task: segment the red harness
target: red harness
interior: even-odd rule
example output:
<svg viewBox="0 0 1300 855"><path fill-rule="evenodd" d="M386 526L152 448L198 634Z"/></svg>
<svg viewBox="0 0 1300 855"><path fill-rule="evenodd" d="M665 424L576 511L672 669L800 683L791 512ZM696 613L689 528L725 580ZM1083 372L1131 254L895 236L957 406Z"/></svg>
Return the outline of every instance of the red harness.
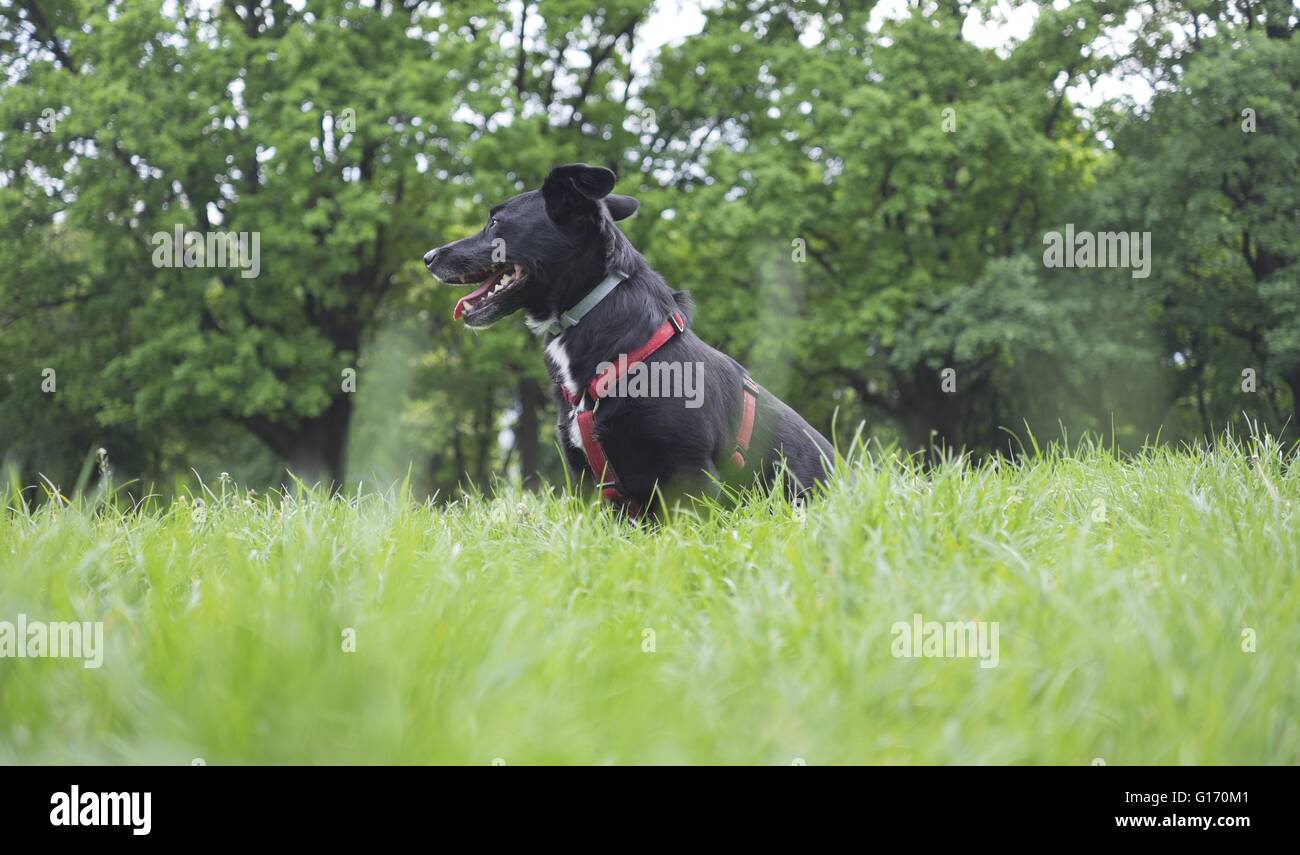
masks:
<svg viewBox="0 0 1300 855"><path fill-rule="evenodd" d="M627 509L633 517L639 516L642 510L640 503L625 494L619 487L620 480L595 434L594 416L600 402L614 386L622 371L644 361L675 336L686 331L682 314L674 311L655 331L648 340L591 380L580 395L574 396L562 383L558 387L564 400L574 408L584 453L590 468L598 479L597 486L604 499ZM743 379L743 406L741 419L730 461L737 470L743 470L753 431L757 402L758 387L746 374ZM580 409L584 397L594 401L591 410Z"/></svg>

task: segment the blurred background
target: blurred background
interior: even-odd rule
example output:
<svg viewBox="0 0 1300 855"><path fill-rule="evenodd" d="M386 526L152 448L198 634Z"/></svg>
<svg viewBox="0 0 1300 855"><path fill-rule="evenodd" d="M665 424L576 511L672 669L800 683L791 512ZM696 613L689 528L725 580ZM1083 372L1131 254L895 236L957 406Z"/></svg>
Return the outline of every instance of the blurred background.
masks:
<svg viewBox="0 0 1300 855"><path fill-rule="evenodd" d="M1147 442L1190 443L1246 421L1285 439L1300 437L1300 12L1291 0L1084 3L590 0L402 2L0 0L0 461L8 480L72 485L103 448L115 479L164 493L223 472L248 486L279 484L287 467L306 478L382 487L409 474L417 494L448 496L500 482L563 483L540 344L516 321L471 334L449 318L456 294L432 281L420 262L425 250L482 228L488 205L539 184L551 165L578 160L610 166L643 207L623 228L668 282L697 298L696 328L843 445L857 431L907 449L964 448L978 455L1019 453L1022 443L1094 435L1127 450ZM1149 276L1124 268L1048 267L1043 236L1070 227L1079 232L1150 232ZM184 231L258 233L260 271L156 266L154 234Z"/></svg>

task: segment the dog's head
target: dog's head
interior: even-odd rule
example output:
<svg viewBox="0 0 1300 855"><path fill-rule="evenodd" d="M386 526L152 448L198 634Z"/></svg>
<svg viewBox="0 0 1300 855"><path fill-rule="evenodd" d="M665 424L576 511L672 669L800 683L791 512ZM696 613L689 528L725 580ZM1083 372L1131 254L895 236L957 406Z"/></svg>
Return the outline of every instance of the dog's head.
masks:
<svg viewBox="0 0 1300 855"><path fill-rule="evenodd" d="M491 208L481 232L432 250L423 257L427 268L437 278L449 284L477 286L457 302L453 316L472 328L483 328L521 309L540 319L562 311L583 295L574 291L592 285L606 274L606 227L611 220L622 220L635 212L639 203L633 198L610 193L617 178L611 170L584 164L571 164L552 168L540 190L525 192Z"/></svg>

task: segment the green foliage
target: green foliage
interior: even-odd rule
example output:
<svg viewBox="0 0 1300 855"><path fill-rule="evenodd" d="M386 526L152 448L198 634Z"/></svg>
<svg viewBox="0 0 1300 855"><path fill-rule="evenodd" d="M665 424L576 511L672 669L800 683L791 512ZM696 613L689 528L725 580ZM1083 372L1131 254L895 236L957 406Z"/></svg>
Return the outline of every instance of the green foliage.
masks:
<svg viewBox="0 0 1300 855"><path fill-rule="evenodd" d="M1300 422L1299 45L1288 2L1041 3L1028 37L992 51L969 40L967 13L993 14L993 3L912 4L899 20L876 20L874 4L727 0L709 7L704 29L637 63L648 22L665 10L651 0L439 3L265 2L107 5L63 0L0 5L0 44L9 70L0 105L0 463L69 484L86 454L104 445L122 470L168 486L194 469L278 484L283 463L310 479L384 484L410 470L416 492L449 494L499 478L561 481L538 342L516 322L473 336L448 318L455 294L431 282L419 259L425 250L480 228L488 204L537 185L553 163L582 160L614 167L644 207L623 226L670 283L695 295L697 331L737 356L823 430L867 428L916 448L944 445L985 453L1007 449L1004 427L1103 432L1131 449L1154 437L1208 437L1241 412L1288 436ZM1150 280L1121 270L1044 269L1042 235L1069 222L1087 230L1152 231L1156 255ZM259 233L262 262L256 279L232 269L155 267L153 235L175 229ZM1156 87L1151 103L1115 102L1085 110L1073 99L1107 73L1146 78ZM1136 21L1137 41L1121 56L1104 49ZM1241 392L1242 369L1258 371L1258 393ZM44 369L57 370L57 393L40 391ZM1255 133L1242 133L1243 109L1258 118ZM357 370L355 395L342 388L346 369Z"/></svg>
<svg viewBox="0 0 1300 855"><path fill-rule="evenodd" d="M1151 285L1153 299L1158 299L1166 350L1179 355L1181 384L1194 394L1204 434L1228 422L1245 406L1277 430L1300 427L1300 145L1300 37L1226 21L1218 34L1199 40L1194 51L1182 57L1186 69L1174 78L1175 87L1157 94L1148 113L1131 117L1117 132L1117 147L1127 153L1106 190L1108 208L1129 221L1143 223L1153 231L1157 253ZM1243 369L1258 374L1257 404L1240 393Z"/></svg>
<svg viewBox="0 0 1300 855"><path fill-rule="evenodd" d="M961 16L917 11L874 34L865 29L866 14L797 15L774 3L767 18L752 16L752 4L734 3L711 15L709 38L689 41L664 59L664 71L648 97L674 116L679 110L703 117L711 105L727 105L715 123L728 143L709 150L704 181L665 201L677 215L653 236L654 245L682 243L683 249L658 262L679 282L701 282L702 317L742 359L761 341L766 316L779 312L791 359L795 404L825 426L837 404L850 424L876 411L901 420L919 445L937 428L953 443L987 447L997 439L998 425L1023 418L1024 410L985 408L977 428L962 429L987 394L995 367L1045 351L1075 361L1090 349L1070 340L1048 341L1079 317L1079 301L1068 308L1016 258L1038 245L1039 235L1085 182L1098 157L1064 91L1098 65L1080 54L1100 25L1115 17L1098 4L1080 4L1058 14L1044 12L1030 38L1004 57L960 39ZM804 262L784 270L793 305L784 311L753 285L771 275L758 267L771 247ZM939 370L953 367L961 381L950 398L939 390ZM734 61L717 52L727 42L744 46ZM816 47L807 48L808 34L833 23ZM1010 263L1018 275L1001 277Z"/></svg>

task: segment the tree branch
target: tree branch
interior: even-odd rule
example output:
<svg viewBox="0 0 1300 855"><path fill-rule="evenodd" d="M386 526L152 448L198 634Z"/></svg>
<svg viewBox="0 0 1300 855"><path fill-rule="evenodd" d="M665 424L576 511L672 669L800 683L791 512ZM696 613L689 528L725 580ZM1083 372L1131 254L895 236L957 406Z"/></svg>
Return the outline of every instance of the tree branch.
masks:
<svg viewBox="0 0 1300 855"><path fill-rule="evenodd" d="M589 95L600 67L608 57L621 37L627 36L630 40L643 14L638 12L629 22L626 26L613 36L608 43L591 55L591 63L587 74L578 94L573 101L572 110L566 126L570 127L574 126Z"/></svg>

